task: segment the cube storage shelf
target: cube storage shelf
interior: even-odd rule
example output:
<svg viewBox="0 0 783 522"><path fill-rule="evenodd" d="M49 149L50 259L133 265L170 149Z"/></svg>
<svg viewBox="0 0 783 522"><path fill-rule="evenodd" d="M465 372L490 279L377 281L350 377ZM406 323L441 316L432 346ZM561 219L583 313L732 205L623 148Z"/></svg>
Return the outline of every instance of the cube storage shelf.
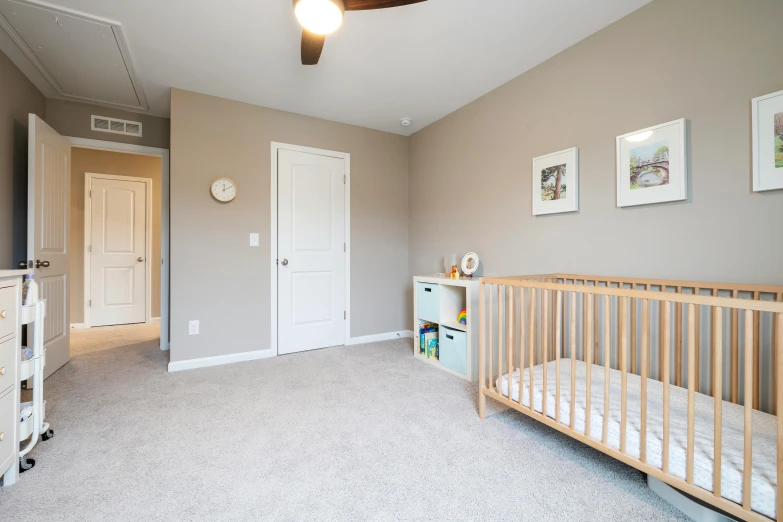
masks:
<svg viewBox="0 0 783 522"><path fill-rule="evenodd" d="M413 278L414 290L414 357L467 380L474 381L478 380L478 304L479 280L471 278L452 279L444 276L418 276ZM419 326L427 323L439 325L439 345L440 359L429 358L419 350ZM462 308L467 310L467 324L463 325L456 321Z"/></svg>

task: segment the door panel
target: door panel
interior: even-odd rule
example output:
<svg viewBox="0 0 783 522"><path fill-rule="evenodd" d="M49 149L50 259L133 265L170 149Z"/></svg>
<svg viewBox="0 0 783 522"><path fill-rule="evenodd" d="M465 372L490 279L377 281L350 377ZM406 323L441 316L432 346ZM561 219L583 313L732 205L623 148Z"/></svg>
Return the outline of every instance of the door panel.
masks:
<svg viewBox="0 0 783 522"><path fill-rule="evenodd" d="M71 150L70 143L34 114L29 114L28 163L28 260L42 262L36 268L34 276L38 284L41 297L47 300L47 308L44 329L46 355L45 378L70 360L69 344L68 273L70 260L68 248L70 191L70 162Z"/></svg>
<svg viewBox="0 0 783 522"><path fill-rule="evenodd" d="M90 316L90 326L102 326L145 322L147 314L147 261L146 257L147 237L147 184L142 181L137 181L103 178L92 175L90 179L90 238L88 247L90 259Z"/></svg>
<svg viewBox="0 0 783 522"><path fill-rule="evenodd" d="M278 264L278 353L283 354L345 344L345 160L313 154L281 150L278 154L278 258L287 260L287 264Z"/></svg>

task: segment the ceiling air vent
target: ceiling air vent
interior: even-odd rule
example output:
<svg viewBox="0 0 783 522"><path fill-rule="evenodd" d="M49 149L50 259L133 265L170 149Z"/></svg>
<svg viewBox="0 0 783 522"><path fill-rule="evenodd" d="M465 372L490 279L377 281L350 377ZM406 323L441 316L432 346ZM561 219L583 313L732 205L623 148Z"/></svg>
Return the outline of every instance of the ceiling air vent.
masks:
<svg viewBox="0 0 783 522"><path fill-rule="evenodd" d="M98 116L92 115L92 130L97 131L140 137L142 136L142 124L138 122L123 120L112 118Z"/></svg>

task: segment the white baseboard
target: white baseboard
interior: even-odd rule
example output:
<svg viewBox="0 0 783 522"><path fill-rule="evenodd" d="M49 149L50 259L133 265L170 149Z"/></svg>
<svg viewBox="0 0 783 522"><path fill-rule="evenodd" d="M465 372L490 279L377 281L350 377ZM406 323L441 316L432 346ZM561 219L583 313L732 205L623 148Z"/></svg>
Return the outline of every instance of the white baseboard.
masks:
<svg viewBox="0 0 783 522"><path fill-rule="evenodd" d="M193 359L181 361L169 362L168 367L168 372L173 372L229 364L239 362L245 362L273 357L276 355L272 349L263 350L233 354Z"/></svg>
<svg viewBox="0 0 783 522"><path fill-rule="evenodd" d="M161 319L160 317L151 317L150 320L150 324L156 324L160 323Z"/></svg>
<svg viewBox="0 0 783 522"><path fill-rule="evenodd" d="M70 326L71 329L82 329L89 328L83 323L72 323Z"/></svg>
<svg viewBox="0 0 783 522"><path fill-rule="evenodd" d="M351 338L347 344L350 345L356 345L404 338L414 338L414 333L410 330L401 331L391 332Z"/></svg>

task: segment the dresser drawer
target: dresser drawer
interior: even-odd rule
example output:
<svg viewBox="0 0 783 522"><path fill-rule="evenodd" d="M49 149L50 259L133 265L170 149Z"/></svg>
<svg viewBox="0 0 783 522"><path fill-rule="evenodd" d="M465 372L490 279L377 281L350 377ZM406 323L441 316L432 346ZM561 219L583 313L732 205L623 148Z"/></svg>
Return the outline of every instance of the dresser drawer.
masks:
<svg viewBox="0 0 783 522"><path fill-rule="evenodd" d="M0 396L10 387L14 384L15 364L17 364L20 357L20 351L16 349L16 340L12 338L4 342L0 343Z"/></svg>
<svg viewBox="0 0 783 522"><path fill-rule="evenodd" d="M17 326L17 305L16 301L17 297L17 286L0 288L0 339L15 333Z"/></svg>
<svg viewBox="0 0 783 522"><path fill-rule="evenodd" d="M16 394L13 388L0 399L0 432L2 439L0 442L0 463L3 462L14 453L14 432L15 424L19 422L19 412L14 410L17 408L15 402Z"/></svg>

